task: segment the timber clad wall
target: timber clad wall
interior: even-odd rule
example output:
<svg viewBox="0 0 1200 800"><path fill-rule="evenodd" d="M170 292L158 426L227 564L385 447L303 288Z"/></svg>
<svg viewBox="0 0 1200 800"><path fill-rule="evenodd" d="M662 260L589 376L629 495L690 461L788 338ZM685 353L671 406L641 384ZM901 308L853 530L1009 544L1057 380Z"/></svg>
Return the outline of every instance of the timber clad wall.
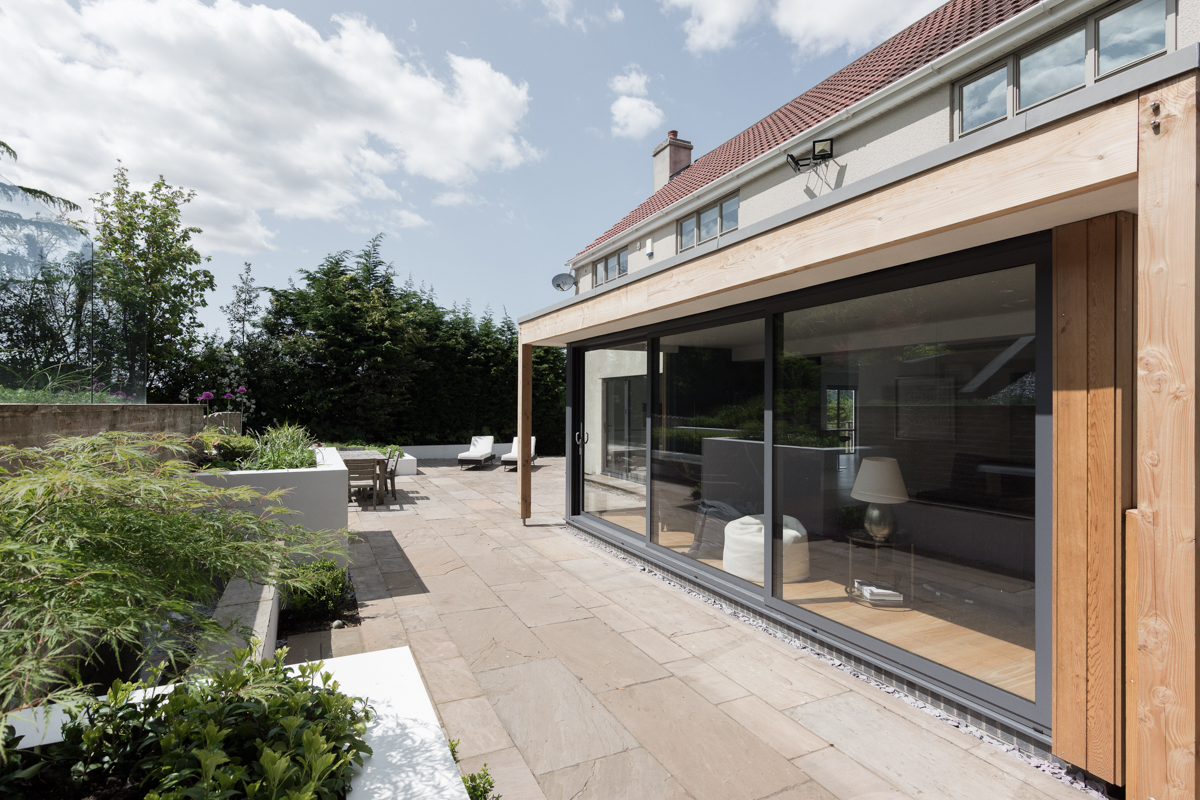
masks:
<svg viewBox="0 0 1200 800"><path fill-rule="evenodd" d="M1197 666L1195 655L1197 612L1195 527L1196 493L1196 434L1197 172L1196 77L1193 73L1142 91L1139 101L1139 205L1137 265L1137 570L1136 577L1137 659L1130 667L1136 699L1136 735L1127 739L1134 760L1132 798L1194 798L1197 784L1196 734Z"/></svg>
<svg viewBox="0 0 1200 800"><path fill-rule="evenodd" d="M1123 645L1123 513L1132 503L1133 215L1118 213L1063 226L1054 230L1054 305L1055 529L1053 753L1115 784L1123 783L1124 650Z"/></svg>

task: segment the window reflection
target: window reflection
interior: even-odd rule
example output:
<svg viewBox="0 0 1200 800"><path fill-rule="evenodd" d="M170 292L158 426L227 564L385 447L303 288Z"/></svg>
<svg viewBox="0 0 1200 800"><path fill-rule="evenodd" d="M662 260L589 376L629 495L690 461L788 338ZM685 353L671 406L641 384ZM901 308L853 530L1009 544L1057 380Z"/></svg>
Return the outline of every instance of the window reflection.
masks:
<svg viewBox="0 0 1200 800"><path fill-rule="evenodd" d="M591 350L584 354L584 424L579 444L583 449L583 511L611 522L641 535L645 535L646 484L647 349L645 341L627 345Z"/></svg>
<svg viewBox="0 0 1200 800"><path fill-rule="evenodd" d="M1162 50L1166 48L1165 17L1165 0L1143 0L1098 20L1098 41L1099 73L1104 74Z"/></svg>
<svg viewBox="0 0 1200 800"><path fill-rule="evenodd" d="M961 130L965 132L1006 117L1008 109L1007 100L1007 66L1003 66L991 73L962 86L962 119Z"/></svg>
<svg viewBox="0 0 1200 800"><path fill-rule="evenodd" d="M1020 90L1020 104L1023 109L1084 84L1086 75L1086 56L1085 33L1082 28L1069 35L1022 56L1019 60Z"/></svg>
<svg viewBox="0 0 1200 800"><path fill-rule="evenodd" d="M660 338L654 376L655 406L652 434L652 536L658 544L760 585L763 581L764 541L763 527L764 321L755 320Z"/></svg>
<svg viewBox="0 0 1200 800"><path fill-rule="evenodd" d="M777 317L774 402L775 542L778 596L808 610L1026 698L1034 699L1035 267L1026 266L782 314Z"/></svg>

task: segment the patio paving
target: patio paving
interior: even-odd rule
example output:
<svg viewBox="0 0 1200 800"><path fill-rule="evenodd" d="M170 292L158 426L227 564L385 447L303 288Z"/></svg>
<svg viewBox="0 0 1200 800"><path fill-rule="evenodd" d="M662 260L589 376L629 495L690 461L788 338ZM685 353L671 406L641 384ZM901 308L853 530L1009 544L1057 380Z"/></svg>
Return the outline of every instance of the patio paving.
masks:
<svg viewBox="0 0 1200 800"><path fill-rule="evenodd" d="M562 523L564 459L541 458L533 475L533 517L525 527L517 517L517 475L494 467L460 472L456 466L421 465L420 475L397 479L399 497L377 511L355 506L349 515L362 540L353 547L351 567L364 624L356 628L290 637L290 662L410 645L449 738L458 739L463 769L474 772L486 762L504 800L687 800L913 800L982 797L1018 800L1081 800L1085 795L1006 753L720 611L572 535Z"/></svg>

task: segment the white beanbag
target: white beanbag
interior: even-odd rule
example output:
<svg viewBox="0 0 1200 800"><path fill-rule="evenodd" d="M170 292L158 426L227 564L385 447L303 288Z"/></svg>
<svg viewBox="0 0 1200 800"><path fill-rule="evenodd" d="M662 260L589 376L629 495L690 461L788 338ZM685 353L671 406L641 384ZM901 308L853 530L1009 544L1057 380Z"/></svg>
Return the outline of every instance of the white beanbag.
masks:
<svg viewBox="0 0 1200 800"><path fill-rule="evenodd" d="M749 581L762 584L764 577L764 515L743 516L725 525L724 536L723 567L725 571ZM809 575L808 537L805 527L794 517L783 515L782 560L782 579L784 583L806 580Z"/></svg>

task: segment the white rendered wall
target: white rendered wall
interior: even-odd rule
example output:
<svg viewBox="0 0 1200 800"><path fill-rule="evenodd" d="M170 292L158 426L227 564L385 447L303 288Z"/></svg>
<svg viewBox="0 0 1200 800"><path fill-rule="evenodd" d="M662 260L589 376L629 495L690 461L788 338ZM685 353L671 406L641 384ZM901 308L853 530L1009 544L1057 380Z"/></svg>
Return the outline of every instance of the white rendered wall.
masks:
<svg viewBox="0 0 1200 800"><path fill-rule="evenodd" d="M1200 0L1177 0L1176 47L1178 49L1200 41Z"/></svg>
<svg viewBox="0 0 1200 800"><path fill-rule="evenodd" d="M740 187L739 224L743 226L757 222L935 149L948 143L952 134L951 93L949 85L936 88L884 115L872 120L834 139L834 159L797 174L780 159L779 167Z"/></svg>

